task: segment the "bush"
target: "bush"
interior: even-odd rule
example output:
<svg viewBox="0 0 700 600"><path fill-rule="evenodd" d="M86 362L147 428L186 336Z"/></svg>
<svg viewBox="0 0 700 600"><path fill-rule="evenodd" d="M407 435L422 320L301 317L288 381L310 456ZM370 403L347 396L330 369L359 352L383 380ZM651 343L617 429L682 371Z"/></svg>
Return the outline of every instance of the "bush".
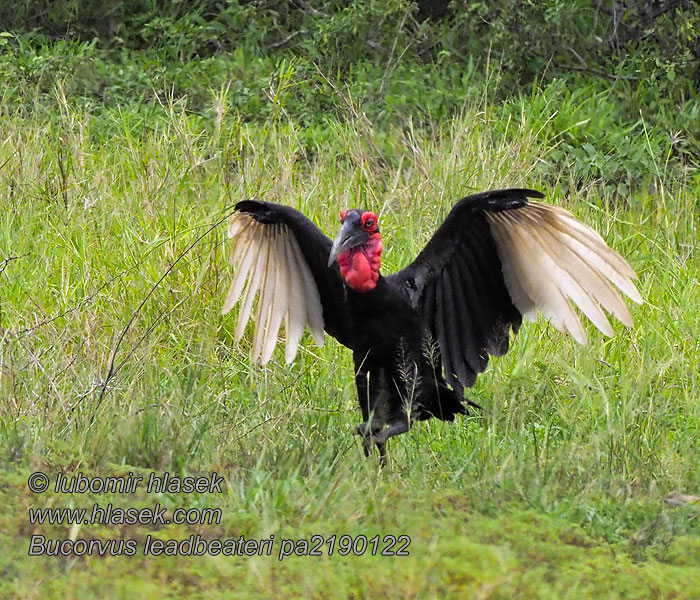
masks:
<svg viewBox="0 0 700 600"><path fill-rule="evenodd" d="M473 104L501 102L504 111L520 110L542 126L539 137L555 136L556 144L542 173L558 174L563 166L572 167L574 181L595 179L622 193L659 165L698 165L700 161L699 107L697 102L700 14L686 0L646 1L619 8L618 3L561 0L473 2L430 3L393 0L262 2L213 1L175 2L112 0L105 10L93 2L27 0L15 10L0 6L0 16L11 31L0 37L0 74L3 78L5 105L20 111L44 110L58 87L74 102L94 110L157 101L157 97L186 98L188 109L208 114L222 101L244 121L286 120L316 132L303 138L315 139L331 119L344 119L347 114L363 113L375 127L433 126L445 123Z"/></svg>

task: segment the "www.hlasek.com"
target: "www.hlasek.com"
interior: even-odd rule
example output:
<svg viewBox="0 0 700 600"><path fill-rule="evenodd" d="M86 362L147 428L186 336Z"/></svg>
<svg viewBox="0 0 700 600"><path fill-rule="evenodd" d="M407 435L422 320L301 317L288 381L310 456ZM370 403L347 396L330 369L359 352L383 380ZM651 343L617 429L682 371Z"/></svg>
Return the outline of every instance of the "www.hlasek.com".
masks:
<svg viewBox="0 0 700 600"><path fill-rule="evenodd" d="M57 539L35 534L30 537L28 555L80 556L89 555L134 556L140 552L144 556L200 556L204 555L245 556L276 556L279 561L292 556L342 556L355 555L408 556L410 536L314 535L308 539L266 538L250 539L243 536L212 539L195 533L184 539L167 539L149 534L143 539L88 539L77 537L81 525L154 525L158 527L170 524L201 525L217 525L221 523L222 512L220 508L178 508L170 510L159 503L152 507L140 508L121 508L109 503L105 506L96 503L89 508L29 508L29 520L32 525L71 525L70 538ZM87 477L80 473L72 477L57 473L53 482L44 472L35 472L28 478L28 488L37 495L51 489L55 493L93 493L132 494L141 487L148 493L222 493L223 478L215 473L200 477L176 477L167 472L160 475L152 473L146 478L129 473L126 477Z"/></svg>

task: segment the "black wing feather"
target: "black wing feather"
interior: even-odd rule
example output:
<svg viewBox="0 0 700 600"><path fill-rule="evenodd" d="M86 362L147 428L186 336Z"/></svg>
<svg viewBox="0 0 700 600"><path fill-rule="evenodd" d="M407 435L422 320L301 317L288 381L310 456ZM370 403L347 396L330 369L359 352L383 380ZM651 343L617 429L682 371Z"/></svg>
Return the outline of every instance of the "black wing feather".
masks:
<svg viewBox="0 0 700 600"><path fill-rule="evenodd" d="M460 336L461 332L458 326L457 313L457 309L454 303L454 293L451 283L449 273L444 273L441 279L442 295L445 323L445 330L447 342L451 359L451 366L459 382L472 379L473 373L473 368L471 364L474 360L472 348L461 343Z"/></svg>
<svg viewBox="0 0 700 600"><path fill-rule="evenodd" d="M476 296L475 300L483 307L489 307L495 312L490 322L494 324L486 338L488 353L499 357L508 351L511 327L516 334L522 321L522 316L512 302L502 275L502 269L496 246L487 224L484 219L484 227L475 229L470 248L473 253L473 268L472 273L481 273L481 279L477 278L477 285L481 291ZM484 301L478 301L483 297Z"/></svg>
<svg viewBox="0 0 700 600"><path fill-rule="evenodd" d="M453 360L454 354L450 352L450 345L447 336L447 322L443 300L442 284L434 285L435 303L435 331L434 333L439 345L447 382L451 385L456 385L458 381L453 365Z"/></svg>
<svg viewBox="0 0 700 600"><path fill-rule="evenodd" d="M486 341L489 331L489 325L495 318L492 295L489 289L481 280L481 275L477 269L469 269L467 265L474 264L474 259L470 248L464 248L463 251L455 254L455 259L451 265L453 277L456 281L455 289L458 295L458 303L471 317L472 326L471 330L480 342Z"/></svg>
<svg viewBox="0 0 700 600"><path fill-rule="evenodd" d="M525 189L509 189L476 194L462 199L452 209L445 220L413 263L397 273L388 277L387 281L404 292L412 305L422 312L423 324L438 342L447 382L457 389L473 385L477 375L486 368L489 354L498 355L507 352L511 328L516 333L523 318L513 303L506 287L495 242L484 214L488 211L503 211L527 205L527 197L542 198L541 192Z"/></svg>
<svg viewBox="0 0 700 600"><path fill-rule="evenodd" d="M477 340L478 344L460 343L461 351L469 367L469 378L475 380L477 374L485 369L487 361L484 357L487 353L480 351L483 346L482 340L486 337L482 333L482 316L479 306L480 302L475 302L473 287L465 289L466 279L465 272L459 270L457 261L453 261L449 267L453 301L455 311L458 321L458 327L456 332L461 342L472 339Z"/></svg>

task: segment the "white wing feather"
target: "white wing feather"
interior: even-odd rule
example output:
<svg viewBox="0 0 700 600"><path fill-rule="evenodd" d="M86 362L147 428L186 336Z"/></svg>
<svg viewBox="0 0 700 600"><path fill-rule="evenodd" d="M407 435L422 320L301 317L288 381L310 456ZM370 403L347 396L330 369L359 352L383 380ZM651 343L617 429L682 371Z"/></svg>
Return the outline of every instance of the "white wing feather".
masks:
<svg viewBox="0 0 700 600"><path fill-rule="evenodd" d="M283 263L283 259L285 248L283 241L283 234L278 232L275 244L276 259L278 263L276 272L274 301L271 305L270 320L265 341L264 341L261 359L261 364L266 364L270 359L272 355L277 341L278 333L285 315L288 311L289 299L290 295L289 290L290 285L289 280L290 275L288 270L282 267Z"/></svg>
<svg viewBox="0 0 700 600"><path fill-rule="evenodd" d="M294 256L293 263L298 265L301 278L304 296L307 301L303 305L306 309L306 314L305 319L318 346L322 348L324 341L324 325L321 307L320 296L312 274L303 256L296 239L290 237L292 251Z"/></svg>
<svg viewBox="0 0 700 600"><path fill-rule="evenodd" d="M267 235L264 245L264 251L267 257L263 267L263 273L257 312L255 320L255 332L251 355L253 360L257 360L260 356L264 339L265 332L270 318L272 302L274 298L275 272L277 267L274 252L274 226L268 237Z"/></svg>
<svg viewBox="0 0 700 600"><path fill-rule="evenodd" d="M609 336L613 334L612 328L602 309L614 315L627 326L632 326L632 317L618 291L611 283L635 302L642 303L642 298L633 282L636 277L634 270L621 256L606 244L603 238L564 209L535 202L530 202L521 208L493 213L486 213L502 266L505 283L514 304L523 315L532 319L539 309L559 331L568 331L580 343L586 343L586 335L571 302L582 311L602 333Z"/></svg>
<svg viewBox="0 0 700 600"><path fill-rule="evenodd" d="M285 323L287 330L287 336L285 348L285 359L288 364L293 360L298 350L299 343L302 335L305 323L306 312L304 304L304 299L303 277L301 273L300 266L297 262L294 250L293 243L296 244L296 240L292 243L291 236L285 237L287 264L290 271L290 293L289 306Z"/></svg>
<svg viewBox="0 0 700 600"><path fill-rule="evenodd" d="M234 333L236 342L242 337L251 314L256 296L258 296L255 330L251 354L253 359L265 365L272 357L283 319L286 332L285 359L289 364L296 356L304 328L308 325L317 344L322 347L324 340L324 324L319 292L310 269L304 258L293 232L283 224L268 225L260 223L246 213L235 213L229 221L228 236L234 238L231 249L230 262L235 268L234 277L221 313L226 315L241 300L237 324Z"/></svg>

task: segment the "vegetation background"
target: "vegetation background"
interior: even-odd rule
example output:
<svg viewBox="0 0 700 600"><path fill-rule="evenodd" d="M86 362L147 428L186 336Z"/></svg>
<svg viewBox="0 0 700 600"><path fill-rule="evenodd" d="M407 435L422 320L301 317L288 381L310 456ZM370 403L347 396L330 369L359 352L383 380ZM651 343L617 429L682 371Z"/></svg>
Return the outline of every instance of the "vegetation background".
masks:
<svg viewBox="0 0 700 600"><path fill-rule="evenodd" d="M0 596L10 598L370 598L697 598L700 594L700 257L698 249L700 210L700 6L692 0L570 0L469 2L347 1L18 0L0 4L0 495ZM389 468L364 459L352 431L358 419L349 354L331 339L321 350L308 340L294 364L286 367L280 354L264 370L249 363L246 343L232 344L234 315L218 315L232 271L226 263L225 218L236 201L252 195L297 206L332 234L341 208L361 205L381 211L387 271L408 264L456 200L472 191L503 186L534 186L590 223L634 264L645 304L634 309L636 328L579 347L541 322L524 326L506 357L495 360L470 393L487 410L453 424L426 422L391 443ZM312 535L410 535L409 556L236 557L27 556L32 534L58 539L160 539L264 537L307 539ZM227 483L223 494L32 494L26 480L37 469L50 475L223 474ZM29 508L107 506L222 508L218 525L30 524Z"/></svg>

